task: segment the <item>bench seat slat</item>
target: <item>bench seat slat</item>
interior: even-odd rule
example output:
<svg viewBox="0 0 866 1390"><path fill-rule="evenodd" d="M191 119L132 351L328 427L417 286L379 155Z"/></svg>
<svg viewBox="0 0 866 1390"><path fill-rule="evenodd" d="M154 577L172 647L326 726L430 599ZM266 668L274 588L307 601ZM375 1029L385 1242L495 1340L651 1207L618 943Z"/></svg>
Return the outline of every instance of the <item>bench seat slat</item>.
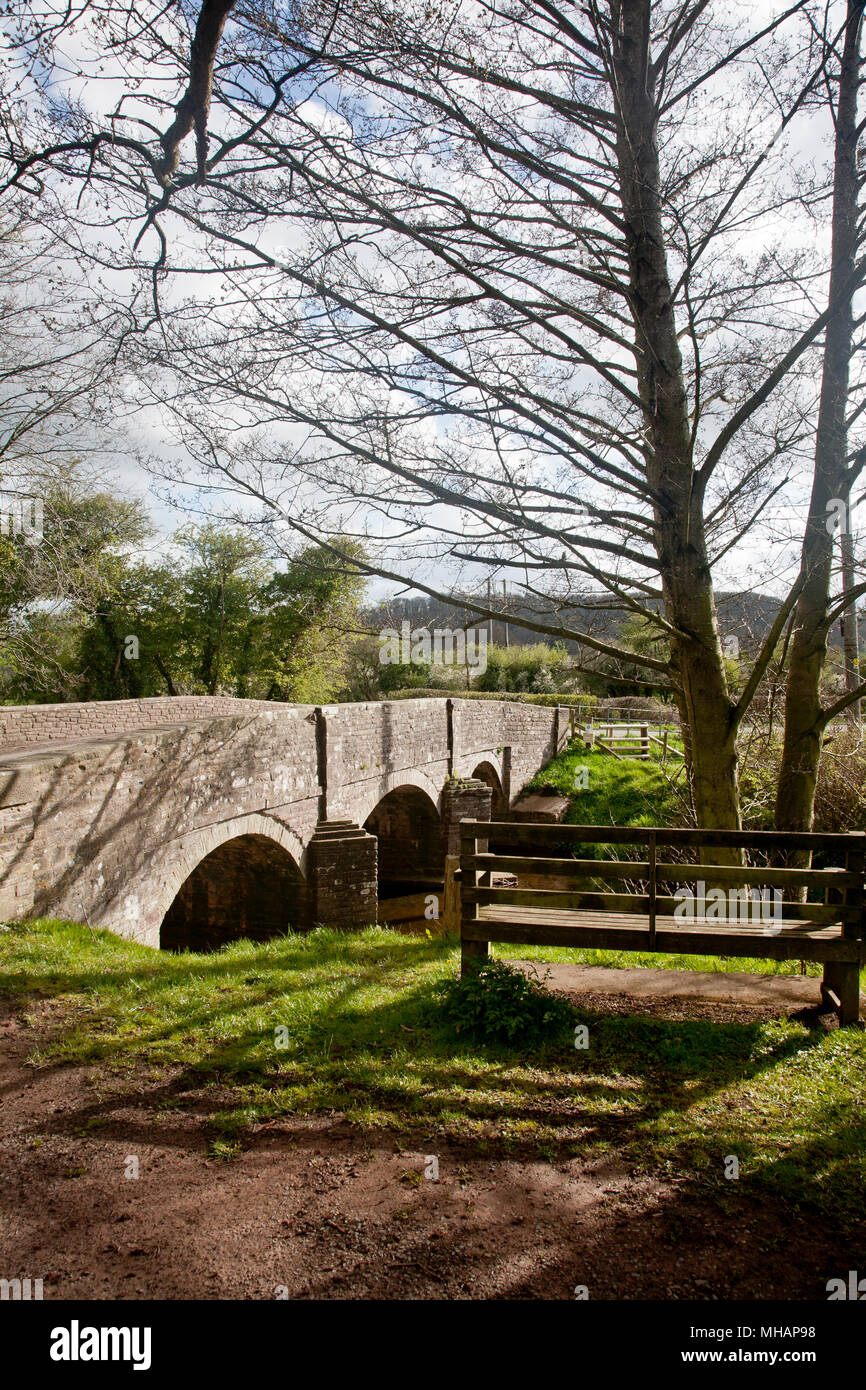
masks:
<svg viewBox="0 0 866 1390"><path fill-rule="evenodd" d="M680 929L657 924L655 945L651 948L648 918L641 914L620 914L490 906L479 909L479 918L462 923L462 936L466 940L556 945L575 948L587 946L602 949L651 950L663 953L698 955L716 954L787 959L858 961L860 946L858 939L845 938L838 927L810 928L808 923L785 927L772 935L755 926L709 923L689 923Z"/></svg>
<svg viewBox="0 0 866 1390"><path fill-rule="evenodd" d="M503 920L555 920L564 924L607 926L647 930L649 918L645 913L616 913L603 910L560 910L549 908L521 908L516 912L508 906L492 905L479 909L480 920ZM786 919L768 924L774 928L773 932L766 932L760 920L753 923L725 922L714 919L696 918L679 925L675 922L662 928L669 936L697 930L708 933L742 932L762 937L775 935L777 927L786 933L795 933L798 938L807 937L825 939L843 935L839 924L816 926L810 922Z"/></svg>
<svg viewBox="0 0 866 1390"><path fill-rule="evenodd" d="M597 910L606 914L619 912L649 915L649 893L606 892L584 884L576 883L566 888L516 888L505 886L480 887L460 886L465 902L484 904L510 903L532 907L572 910ZM801 903L782 902L782 910L791 922L814 922L827 925L860 924L862 913L859 907L840 904ZM662 894L656 897L656 916L672 918L681 902L675 896Z"/></svg>
<svg viewBox="0 0 866 1390"><path fill-rule="evenodd" d="M610 894L525 888L491 887L474 887L464 885L461 890L463 900L468 904L491 905L504 905L517 911L538 909L585 913L592 912L602 920L611 920L622 915L648 918L649 899L646 895ZM841 927L845 921L857 921L856 910L838 907L782 902L784 920L789 925L809 926L814 923ZM671 897L656 898L656 915L676 928L694 921L691 917L673 917L677 901ZM764 921L762 909L750 909L749 920ZM701 920L710 925L724 922L724 918L702 915Z"/></svg>

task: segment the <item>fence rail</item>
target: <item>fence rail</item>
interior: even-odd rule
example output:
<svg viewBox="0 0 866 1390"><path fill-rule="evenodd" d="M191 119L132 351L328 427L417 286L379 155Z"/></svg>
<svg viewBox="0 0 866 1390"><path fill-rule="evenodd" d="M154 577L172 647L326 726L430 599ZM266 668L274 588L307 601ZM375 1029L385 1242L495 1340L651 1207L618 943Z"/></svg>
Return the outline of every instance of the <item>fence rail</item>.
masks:
<svg viewBox="0 0 866 1390"><path fill-rule="evenodd" d="M624 721L608 720L591 715L586 719L576 707L560 706L560 712L568 713L567 726L560 716L560 747L579 738L590 748L595 748L616 758L631 758L650 760L652 745L661 749L662 761L669 756L681 759L685 756L672 740L679 732L679 724L673 721L669 723L643 719Z"/></svg>

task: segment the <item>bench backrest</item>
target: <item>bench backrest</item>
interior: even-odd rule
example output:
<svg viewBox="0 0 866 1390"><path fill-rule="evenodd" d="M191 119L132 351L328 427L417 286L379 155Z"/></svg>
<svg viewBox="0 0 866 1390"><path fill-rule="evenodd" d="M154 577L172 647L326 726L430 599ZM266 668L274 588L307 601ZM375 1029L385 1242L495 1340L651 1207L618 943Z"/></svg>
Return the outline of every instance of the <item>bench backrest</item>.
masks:
<svg viewBox="0 0 866 1390"><path fill-rule="evenodd" d="M657 916L676 916L686 896L703 904L720 893L760 902L781 893L785 918L822 924L843 923L845 936L864 936L866 833L835 834L561 825L506 822L462 821L461 883L475 906L500 903L561 909L591 909L597 912L646 914L653 933ZM609 857L601 859L575 857L575 848L596 844L637 847L640 858ZM500 887L490 883L493 871L558 881L547 886ZM811 858L817 853L830 862L824 867L784 864L785 857ZM736 862L736 851L767 862ZM723 863L714 863L713 852L721 850ZM496 855L487 850L491 838L497 843ZM618 884L618 892L607 891L610 884Z"/></svg>

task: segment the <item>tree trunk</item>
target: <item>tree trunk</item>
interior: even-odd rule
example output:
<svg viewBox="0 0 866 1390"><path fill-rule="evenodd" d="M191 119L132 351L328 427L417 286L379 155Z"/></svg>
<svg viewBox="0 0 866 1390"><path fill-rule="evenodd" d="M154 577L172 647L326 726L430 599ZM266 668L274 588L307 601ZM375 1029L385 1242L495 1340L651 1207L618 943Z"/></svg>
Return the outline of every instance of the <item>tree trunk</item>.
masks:
<svg viewBox="0 0 866 1390"><path fill-rule="evenodd" d="M699 825L735 829L740 826L736 747L730 700L705 543L702 494L696 486L688 400L674 314L661 211L656 100L650 57L650 0L622 4L617 0L611 6L616 33L614 42L618 169L628 248L632 314L635 326L639 391L644 410L648 480L655 493L654 516L656 547L662 568L665 615L678 631L672 640L672 673L690 753L690 768L695 812Z"/></svg>
<svg viewBox="0 0 866 1390"><path fill-rule="evenodd" d="M851 693L857 690L861 682L859 663L859 638L856 597L842 616L842 636L843 642L846 692ZM854 589L855 582L855 559L852 533L850 527L842 531L840 537L843 597ZM847 717L855 727L859 727L861 715L861 703L859 698L849 706ZM845 516L851 517L851 497L849 489Z"/></svg>
<svg viewBox="0 0 866 1390"><path fill-rule="evenodd" d="M155 664L166 685L168 695L172 697L176 697L178 693L171 674L163 659L159 654L154 654L154 660Z"/></svg>
<svg viewBox="0 0 866 1390"><path fill-rule="evenodd" d="M800 572L805 584L796 606L785 705L785 732L776 803L776 827L793 831L808 831L812 828L814 801L825 721L820 695L820 680L825 664L830 623L833 534L837 520L847 532L849 487L846 420L853 339L852 282L856 265L858 185L856 161L859 54L863 0L850 0L840 71L836 119L833 209L829 306L831 312L825 335L822 384L816 440L815 465L808 520L803 541Z"/></svg>

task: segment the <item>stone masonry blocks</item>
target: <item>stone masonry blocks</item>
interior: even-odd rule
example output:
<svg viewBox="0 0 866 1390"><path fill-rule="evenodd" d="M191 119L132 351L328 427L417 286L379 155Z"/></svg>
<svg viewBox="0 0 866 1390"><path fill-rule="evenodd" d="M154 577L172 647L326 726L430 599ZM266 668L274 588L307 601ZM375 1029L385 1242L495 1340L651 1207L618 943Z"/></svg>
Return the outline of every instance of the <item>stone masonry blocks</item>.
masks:
<svg viewBox="0 0 866 1390"><path fill-rule="evenodd" d="M462 819L490 820L492 793L489 785L477 779L448 779L443 792L443 825L445 836L445 852L447 856L460 856L460 823Z"/></svg>
<svg viewBox="0 0 866 1390"><path fill-rule="evenodd" d="M347 930L376 924L377 918L377 839L356 825L323 821L318 824L307 849L307 905L309 926L326 925Z"/></svg>
<svg viewBox="0 0 866 1390"><path fill-rule="evenodd" d="M321 709L328 728L326 769L319 766L314 708L221 697L166 698L7 708L0 711L0 921L52 915L84 920L154 945L171 896L205 854L256 819L256 833L279 839L309 882L312 919L354 924L376 920L376 841L359 828L387 791L406 785L423 787L441 812L448 854L457 852L461 817L489 818L490 788L466 779L485 760L498 767L509 749L512 800L525 782L556 750L557 710L513 702L452 700L450 721L447 698L335 705ZM337 814L354 824L336 841L322 838L347 827L332 824ZM318 828L326 782L328 830ZM462 786L445 779L450 769L463 778Z"/></svg>

